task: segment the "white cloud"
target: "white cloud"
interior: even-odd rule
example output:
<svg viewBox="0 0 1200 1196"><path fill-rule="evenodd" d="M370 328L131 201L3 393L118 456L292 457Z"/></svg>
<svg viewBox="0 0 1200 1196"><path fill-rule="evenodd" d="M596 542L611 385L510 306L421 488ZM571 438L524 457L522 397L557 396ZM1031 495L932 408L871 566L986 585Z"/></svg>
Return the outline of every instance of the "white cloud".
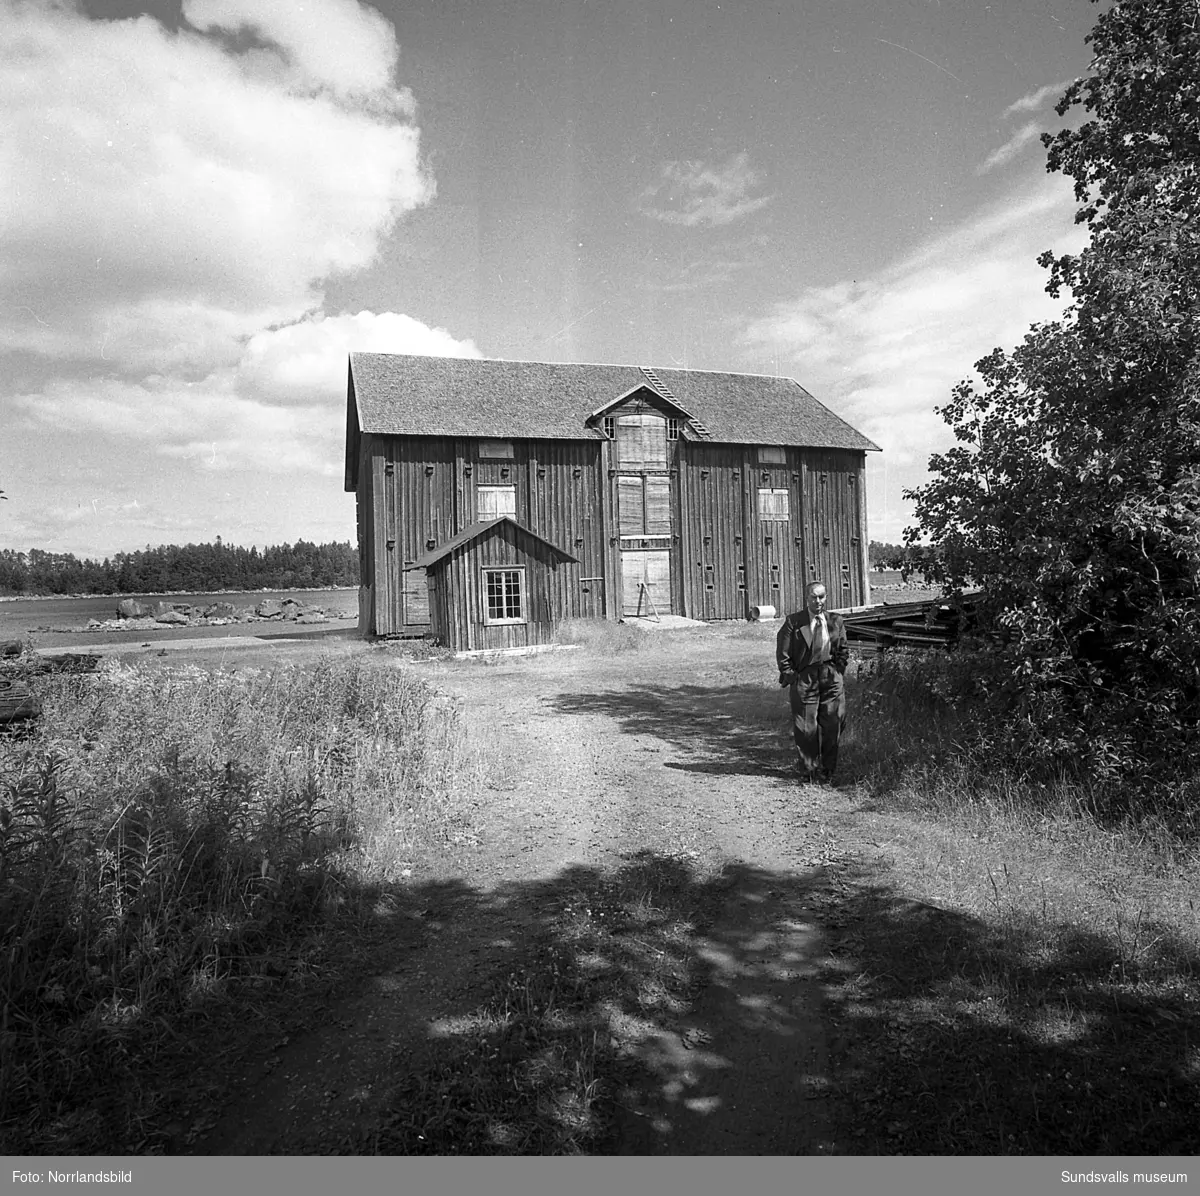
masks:
<svg viewBox="0 0 1200 1196"><path fill-rule="evenodd" d="M1047 100L1053 98L1056 103L1068 85L1069 81L1061 81L1041 87L1021 97L1015 101L1004 111L1003 115L1007 116L1036 111L1044 105Z"/></svg>
<svg viewBox="0 0 1200 1196"><path fill-rule="evenodd" d="M1063 306L1044 293L1045 274L1035 262L1040 251L1075 252L1087 235L1073 223L1075 204L1069 182L1056 175L1030 177L996 204L868 278L805 290L747 326L746 344L787 357L798 380L883 448L896 492L885 501L896 503L900 488L920 482L930 452L942 451L953 439L933 408L948 401L953 384L972 373L973 364L996 347L1013 348L1033 323L1059 317Z"/></svg>
<svg viewBox="0 0 1200 1196"><path fill-rule="evenodd" d="M419 132L408 120L412 99L390 81L398 52L390 25L352 0L325 0L304 5L195 0L183 12L207 29L218 23L250 24L288 49L289 61L262 70L262 53L234 54L218 41L185 30L173 35L151 18L93 22L69 7L0 0L6 32L6 69L0 76L0 118L7 133L0 145L0 293L3 305L0 348L100 360L115 366L202 369L236 358L239 340L268 324L297 319L320 304L323 277L368 265L398 216L430 199L433 189L419 162Z"/></svg>
<svg viewBox="0 0 1200 1196"><path fill-rule="evenodd" d="M220 29L234 33L247 28L280 49L297 74L316 85L345 96L362 97L385 91L391 87L397 52L392 26L377 12L353 0L326 0L306 5L295 0L188 0L183 9L191 25L205 31Z"/></svg>
<svg viewBox="0 0 1200 1196"><path fill-rule="evenodd" d="M350 351L403 353L452 357L478 357L483 356L470 340L459 340L442 328L431 328L404 314L361 312L355 315L315 316L287 326L258 333L249 340L238 368L239 386L279 402L328 402L332 397L344 397L347 378L347 358Z"/></svg>
<svg viewBox="0 0 1200 1196"><path fill-rule="evenodd" d="M0 473L7 491L5 541L89 555L186 536L261 543L296 537L343 538L353 534L353 501L341 495L347 353L355 349L479 355L473 343L391 312L323 315L323 285L330 276L368 266L400 216L433 198L434 183L422 167L412 96L396 82L398 48L391 24L359 0L183 0L184 26L172 33L151 18L93 21L65 1L0 0L6 63L0 82L0 352Z"/></svg>
<svg viewBox="0 0 1200 1196"><path fill-rule="evenodd" d="M476 346L401 314L364 312L314 318L257 334L248 341L240 361L193 382L160 373L132 381L114 377L58 379L39 391L17 394L12 406L39 425L62 432L89 433L140 444L157 456L190 461L201 470L247 469L330 476L341 469L348 353L352 351L377 351L478 357Z"/></svg>
<svg viewBox="0 0 1200 1196"><path fill-rule="evenodd" d="M762 183L762 176L750 167L747 153L738 153L722 165L708 164L698 160L668 161L662 167L659 180L646 188L639 198L639 208L645 215L665 223L688 227L725 225L756 212L771 202L773 196L756 196L752 194Z"/></svg>
<svg viewBox="0 0 1200 1196"><path fill-rule="evenodd" d="M1036 122L1028 122L1020 127L1004 144L990 154L978 168L976 173L981 175L1012 160L1028 144L1038 139L1041 132L1040 125Z"/></svg>

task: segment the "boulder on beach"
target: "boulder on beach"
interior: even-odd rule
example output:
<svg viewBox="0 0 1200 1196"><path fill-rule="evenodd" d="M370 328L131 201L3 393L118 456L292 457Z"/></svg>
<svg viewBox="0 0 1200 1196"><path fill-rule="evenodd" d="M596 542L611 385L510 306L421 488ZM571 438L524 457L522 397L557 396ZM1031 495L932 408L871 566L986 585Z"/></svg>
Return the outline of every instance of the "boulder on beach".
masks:
<svg viewBox="0 0 1200 1196"><path fill-rule="evenodd" d="M308 610L301 614L295 621L299 624L311 624L324 623L326 620L326 616L321 610Z"/></svg>
<svg viewBox="0 0 1200 1196"><path fill-rule="evenodd" d="M175 625L185 625L189 623L189 617L181 611L172 609L168 609L155 615L155 622L160 624Z"/></svg>
<svg viewBox="0 0 1200 1196"><path fill-rule="evenodd" d="M231 619L236 616L236 610L232 603L220 601L206 607L204 611L204 617L208 618Z"/></svg>
<svg viewBox="0 0 1200 1196"><path fill-rule="evenodd" d="M283 617L288 620L292 620L297 619L304 614L307 608L297 600L290 598L286 598L282 602Z"/></svg>
<svg viewBox="0 0 1200 1196"><path fill-rule="evenodd" d="M149 612L145 605L131 598L127 598L120 601L116 609L117 616L122 619L139 618L146 616Z"/></svg>
<svg viewBox="0 0 1200 1196"><path fill-rule="evenodd" d="M283 612L283 604L277 600L273 599L263 599L254 608L255 613L261 618L278 618L282 616Z"/></svg>

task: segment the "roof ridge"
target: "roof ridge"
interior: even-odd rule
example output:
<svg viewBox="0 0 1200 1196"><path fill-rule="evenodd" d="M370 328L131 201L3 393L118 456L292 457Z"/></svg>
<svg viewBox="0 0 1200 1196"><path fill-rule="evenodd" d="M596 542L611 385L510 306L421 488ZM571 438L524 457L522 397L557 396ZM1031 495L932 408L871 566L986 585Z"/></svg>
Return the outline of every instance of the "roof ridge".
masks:
<svg viewBox="0 0 1200 1196"><path fill-rule="evenodd" d="M349 350L349 356L404 357L426 357L444 361L483 362L588 368L596 367L628 369L638 371L648 368L660 371L688 374L717 374L726 376L763 378L800 384L791 374L770 374L759 372L672 366L658 366L644 367L628 362L547 361L529 358L479 357L458 357L445 355L379 351L375 350Z"/></svg>

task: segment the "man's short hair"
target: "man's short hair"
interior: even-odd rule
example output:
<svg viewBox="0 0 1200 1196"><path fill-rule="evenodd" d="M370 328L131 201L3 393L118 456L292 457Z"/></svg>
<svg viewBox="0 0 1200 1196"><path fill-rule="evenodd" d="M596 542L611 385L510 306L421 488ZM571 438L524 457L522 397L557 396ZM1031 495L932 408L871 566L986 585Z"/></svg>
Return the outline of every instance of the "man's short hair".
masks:
<svg viewBox="0 0 1200 1196"><path fill-rule="evenodd" d="M804 592L806 596L812 592L816 588L828 589L827 588L824 581L810 581L805 587Z"/></svg>

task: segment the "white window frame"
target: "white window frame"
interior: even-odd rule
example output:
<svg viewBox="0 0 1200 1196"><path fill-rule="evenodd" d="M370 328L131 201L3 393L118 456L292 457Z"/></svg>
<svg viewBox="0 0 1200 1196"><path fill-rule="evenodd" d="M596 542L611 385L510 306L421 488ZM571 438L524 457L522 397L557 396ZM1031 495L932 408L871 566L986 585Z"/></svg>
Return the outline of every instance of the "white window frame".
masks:
<svg viewBox="0 0 1200 1196"><path fill-rule="evenodd" d="M481 521L499 518L506 514L516 519L516 485L511 483L502 484L479 484L476 488L477 517ZM510 499L505 503L497 503L499 507L512 508L510 509L499 509L491 513L485 513L483 498L485 493L498 499L502 497Z"/></svg>
<svg viewBox="0 0 1200 1196"><path fill-rule="evenodd" d="M520 625L528 622L528 593L526 583L526 570L524 566L495 566L481 568L481 608L484 625ZM489 585L489 578L496 574L507 575L516 580L517 591L516 595L519 612L518 617L494 617L491 612ZM509 609L508 580L501 582L503 589L503 607Z"/></svg>
<svg viewBox="0 0 1200 1196"><path fill-rule="evenodd" d="M786 523L790 522L790 492L788 488L782 488L760 487L758 491L758 505L760 522L779 522ZM785 510L782 514L779 509L779 500L781 496ZM764 499L768 500L765 504Z"/></svg>
<svg viewBox="0 0 1200 1196"><path fill-rule="evenodd" d="M497 459L512 460L514 456L514 448L512 440L479 440L478 445L478 459Z"/></svg>

